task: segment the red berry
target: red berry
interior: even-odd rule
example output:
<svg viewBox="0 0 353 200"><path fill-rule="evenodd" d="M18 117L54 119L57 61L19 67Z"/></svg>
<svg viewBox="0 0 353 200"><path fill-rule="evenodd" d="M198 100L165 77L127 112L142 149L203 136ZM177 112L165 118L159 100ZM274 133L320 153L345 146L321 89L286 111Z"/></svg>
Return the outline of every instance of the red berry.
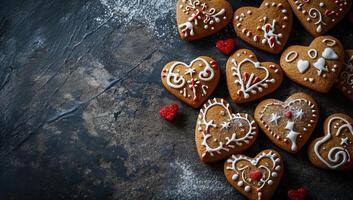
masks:
<svg viewBox="0 0 353 200"><path fill-rule="evenodd" d="M288 192L288 198L291 200L304 200L307 195L308 191L306 188L302 187L296 190L294 189L290 189Z"/></svg>
<svg viewBox="0 0 353 200"><path fill-rule="evenodd" d="M177 104L171 104L171 105L161 108L159 112L161 117L162 117L169 121L172 121L177 113L178 109L179 109Z"/></svg>
<svg viewBox="0 0 353 200"><path fill-rule="evenodd" d="M233 51L236 45L236 43L235 39L227 39L225 40L220 40L216 42L216 47L222 52L227 55L231 54Z"/></svg>

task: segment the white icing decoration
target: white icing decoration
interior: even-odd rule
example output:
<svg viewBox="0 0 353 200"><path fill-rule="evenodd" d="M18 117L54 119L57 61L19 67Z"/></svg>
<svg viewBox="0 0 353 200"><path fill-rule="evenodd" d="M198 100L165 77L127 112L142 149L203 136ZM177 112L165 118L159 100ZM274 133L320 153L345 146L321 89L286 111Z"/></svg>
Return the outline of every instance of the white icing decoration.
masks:
<svg viewBox="0 0 353 200"><path fill-rule="evenodd" d="M311 8L309 11L309 17L312 19L317 19L317 21L313 24L317 25L316 32L318 33L322 32L322 25L326 25L326 23L322 20L322 16L320 11L315 8Z"/></svg>
<svg viewBox="0 0 353 200"><path fill-rule="evenodd" d="M285 60L285 61L289 63L293 61L298 57L298 53L295 51L291 51L286 55Z"/></svg>
<svg viewBox="0 0 353 200"><path fill-rule="evenodd" d="M237 92L238 95L243 95L245 99L249 98L250 96L249 92L250 93L255 94L258 92L262 92L263 88L267 88L269 83L275 83L275 79L269 79L270 74L267 68L263 67L260 63L247 58L245 58L238 64L233 58L232 63L233 65L231 69L234 73L233 72L233 76L237 77L238 79L234 81L234 83L240 85L240 89ZM256 69L260 69L265 71L265 77L259 81L258 81L254 83L253 81L257 79L260 79L253 73L251 73L251 74L247 80L244 80L241 73L241 69L242 65L247 62L248 62L252 64Z"/></svg>
<svg viewBox="0 0 353 200"><path fill-rule="evenodd" d="M321 75L323 71L328 72L328 69L325 65L326 62L324 58L320 57L322 58L319 58L313 65L318 71L318 75Z"/></svg>
<svg viewBox="0 0 353 200"><path fill-rule="evenodd" d="M326 38L327 39L323 39L322 42L326 44L327 46L332 47L336 45L336 41L335 40Z"/></svg>
<svg viewBox="0 0 353 200"><path fill-rule="evenodd" d="M296 119L300 119L300 121L303 117L304 113L302 109L298 109L296 110L295 110L294 114Z"/></svg>
<svg viewBox="0 0 353 200"><path fill-rule="evenodd" d="M256 129L254 120L251 121L246 113L244 117L240 113L234 114L231 113L229 104L224 102L222 98L219 102L215 97L213 100L209 100L204 105L200 112L201 117L198 122L198 126L204 127L201 132L203 136L202 137L202 144L206 149L203 155L204 157L208 153L209 155L214 156L214 152L220 154L222 150L225 151L229 151L229 148L234 148L234 144L240 146L249 143L250 140L253 139L256 134L255 129ZM208 138L213 137L209 132L210 128L215 128L221 127L220 130L225 129L229 129L232 124L236 126L243 127L248 127L248 131L246 132L244 136L237 138L237 133L232 134L231 138L227 137L225 139L225 144L220 141L217 147L211 147L207 142ZM211 107L215 107L213 106L218 106L222 108L224 112L223 114L228 116L228 121L222 122L222 124L218 125L212 120L208 121L207 117L207 113ZM239 123L240 120L246 123Z"/></svg>
<svg viewBox="0 0 353 200"><path fill-rule="evenodd" d="M332 124L334 120L340 120L344 123L337 129L336 136L339 136L344 128L347 128L350 132L350 133L353 137L353 128L351 124L346 120L340 117L332 117L327 124L327 132L325 136L321 139L316 142L314 146L314 151L316 155L320 160L322 162L329 168L332 169L336 169L345 164L350 160L350 154L345 146L337 146L330 149L328 154L327 157L328 160L322 157L319 151L321 145L325 143L330 140L333 134L334 133L331 133Z"/></svg>
<svg viewBox="0 0 353 200"><path fill-rule="evenodd" d="M269 122L273 123L271 122L273 122L277 125L278 125L278 121L281 117L277 114L279 113L271 113L271 118Z"/></svg>
<svg viewBox="0 0 353 200"><path fill-rule="evenodd" d="M263 25L261 29L264 33L264 36L265 40L271 49L272 48L276 45L275 44L281 45L280 41L279 40L282 36L282 34L280 33L275 33L276 30L275 29L276 22L275 18L272 22L272 24L268 23Z"/></svg>
<svg viewBox="0 0 353 200"><path fill-rule="evenodd" d="M330 59L334 60L338 59L338 56L335 51L331 48L325 48L322 54L322 57L326 59Z"/></svg>
<svg viewBox="0 0 353 200"><path fill-rule="evenodd" d="M204 59L199 57L199 58L194 59L188 66L186 63L182 62L175 62L168 70L166 77L166 81L168 86L175 89L179 89L183 88L181 92L185 98L187 93L187 92L185 88L185 84L188 83L188 87L192 90L193 94L193 99L196 99L196 89L200 83L200 81L211 81L214 77L215 72L214 71L210 64ZM186 67L185 74L188 75L193 76L190 74L196 73L194 68L192 68L192 67L195 62L202 62L202 64L200 64L204 66L203 70L198 73L198 78L191 78L190 80L186 81L186 80L178 71L174 72L175 67L179 65ZM207 94L206 93L207 86L202 86L203 95Z"/></svg>
<svg viewBox="0 0 353 200"><path fill-rule="evenodd" d="M304 73L309 67L309 61L305 60L300 60L302 59L298 60L297 65L298 70L300 73Z"/></svg>
<svg viewBox="0 0 353 200"><path fill-rule="evenodd" d="M299 134L298 132L294 131L294 127L295 123L296 122L288 121L286 126L285 129L289 131L287 135L286 134L286 138L288 138L291 142L291 149L292 151L296 151L297 149L296 139Z"/></svg>
<svg viewBox="0 0 353 200"><path fill-rule="evenodd" d="M262 195L261 190L266 184L266 183L270 185L273 184L273 179L277 179L279 176L271 176L276 169L280 170L280 159L275 152L270 151L267 153L263 152L255 158L253 159L247 157L242 155L234 155L226 161L231 166L227 166L226 169L235 173L232 177L236 177L236 179L231 179L235 182L238 178L242 178L237 184L239 187L243 187L245 184L244 191L249 193L253 187L256 192L257 190L258 200L262 200ZM254 166L261 170L263 175L257 182L256 186L254 186L254 182L249 180L250 179L246 177L246 173L251 169L250 165ZM262 159L268 159L271 161L264 164L258 165ZM249 163L249 165L238 165L236 164L241 161L245 161Z"/></svg>
<svg viewBox="0 0 353 200"><path fill-rule="evenodd" d="M187 21L179 25L179 27L184 35L186 37L195 35L194 29L194 25L198 26L199 22L201 22L204 29L208 29L210 26L212 31L213 30L215 29L214 24L217 23L221 23L221 18L226 21L227 17L225 15L226 10L223 8L219 11L218 11L214 8L208 8L208 7L207 3L201 3L200 0L185 0L181 2L185 5L181 5L181 8L184 13L188 15L192 12L190 18L189 16L188 21Z"/></svg>
<svg viewBox="0 0 353 200"><path fill-rule="evenodd" d="M316 49L310 49L307 53L310 58L312 59L316 59L317 55L318 54Z"/></svg>

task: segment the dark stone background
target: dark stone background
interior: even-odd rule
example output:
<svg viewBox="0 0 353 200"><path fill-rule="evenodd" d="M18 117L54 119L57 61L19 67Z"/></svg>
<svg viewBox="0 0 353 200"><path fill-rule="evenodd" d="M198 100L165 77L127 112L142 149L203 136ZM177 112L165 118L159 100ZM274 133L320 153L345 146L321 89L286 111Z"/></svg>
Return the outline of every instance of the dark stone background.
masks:
<svg viewBox="0 0 353 200"><path fill-rule="evenodd" d="M219 86L213 97L221 97L230 100L226 87L224 72L226 59L215 47L216 40L235 36L231 25L216 35L191 43L180 40L175 27L175 0L1 0L0 7L0 200L15 199L168 199L245 199L228 184L222 172L223 162L205 166L199 161L194 142L194 126L198 111L182 104L165 90L160 81L160 72L164 64L174 59L187 62L200 55L212 56L218 61L223 72ZM310 199L330 200L353 199L353 172L334 172L317 169L309 163L306 153L306 147L297 155L291 155L272 145L261 133L256 142L245 154L253 156L265 148L274 148L283 155L286 168L285 175L273 199L287 199L287 188L307 187L310 191ZM320 124L311 140L322 133L322 123L325 117L334 112L343 112L352 115L353 105L333 88L329 94L318 94L295 84L286 78L280 89L268 96L284 100L289 95L297 91L304 91L314 96L321 108ZM347 20L343 20L330 34L340 39L346 48L353 48L353 29ZM159 117L158 111L163 106L176 101L181 108L176 121L170 124ZM313 39L296 20L289 44L307 45ZM245 105L232 104L234 111L244 111L252 114L258 101ZM260 60L278 61L278 57L255 50ZM246 5L260 5L259 1L233 1L234 8ZM238 39L238 48L253 48Z"/></svg>

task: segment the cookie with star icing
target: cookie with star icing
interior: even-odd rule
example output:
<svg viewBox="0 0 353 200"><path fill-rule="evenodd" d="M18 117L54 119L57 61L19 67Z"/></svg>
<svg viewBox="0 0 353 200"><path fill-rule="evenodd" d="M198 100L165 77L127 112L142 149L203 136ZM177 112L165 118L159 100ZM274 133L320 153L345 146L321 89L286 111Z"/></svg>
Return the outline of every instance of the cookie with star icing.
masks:
<svg viewBox="0 0 353 200"><path fill-rule="evenodd" d="M346 50L346 56L344 65L339 77L336 82L335 84L339 91L345 96L352 101L353 101L353 50Z"/></svg>
<svg viewBox="0 0 353 200"><path fill-rule="evenodd" d="M195 59L188 64L182 62L176 61L168 62L162 70L161 75L161 79L164 86L169 92L185 103L189 105L194 108L200 107L204 101L206 101L215 89L219 81L220 77L220 70L215 60L206 56L202 56Z"/></svg>
<svg viewBox="0 0 353 200"><path fill-rule="evenodd" d="M338 113L331 115L325 120L324 125L324 136L314 140L309 147L308 152L309 158L312 164L318 167L326 169L337 170L342 170L353 169L353 164L352 160L353 152L353 119L345 114Z"/></svg>
<svg viewBox="0 0 353 200"><path fill-rule="evenodd" d="M237 36L246 42L255 47L270 53L276 54L282 51L288 39L291 32L293 21L293 15L289 3L285 0L264 0L259 8L255 7L242 7L235 11L233 19L233 26Z"/></svg>
<svg viewBox="0 0 353 200"><path fill-rule="evenodd" d="M281 85L283 78L283 74L282 70L280 66L272 62L259 62L256 57L256 56L252 51L245 49L240 49L230 56L227 63L226 72L227 83L229 92L231 97L234 102L239 103L244 103L253 101L262 97L269 94L275 90Z"/></svg>
<svg viewBox="0 0 353 200"><path fill-rule="evenodd" d="M296 93L292 95L284 102L274 99L267 99L258 104L255 110L255 119L262 130L272 142L281 148L289 152L294 153L299 152L311 135L315 128L319 118L319 109L315 100L310 96L304 93Z"/></svg>
<svg viewBox="0 0 353 200"><path fill-rule="evenodd" d="M198 39L214 34L222 29L230 22L232 18L233 12L232 6L225 0L178 0L176 4L176 17L178 29L181 39L190 41Z"/></svg>
<svg viewBox="0 0 353 200"><path fill-rule="evenodd" d="M253 117L245 113L233 113L229 104L223 99L215 98L209 100L204 104L199 113L195 130L195 139L198 153L201 160L206 163L220 160L228 157L233 154L239 153L246 150L253 144L257 137L258 133L258 127Z"/></svg>
<svg viewBox="0 0 353 200"><path fill-rule="evenodd" d="M331 36L321 36L314 39L309 46L304 46L294 45L287 48L282 54L280 61L280 65L287 76L293 81L318 92L325 93L329 91L337 79L340 73L344 63L344 50L342 45L339 40Z"/></svg>

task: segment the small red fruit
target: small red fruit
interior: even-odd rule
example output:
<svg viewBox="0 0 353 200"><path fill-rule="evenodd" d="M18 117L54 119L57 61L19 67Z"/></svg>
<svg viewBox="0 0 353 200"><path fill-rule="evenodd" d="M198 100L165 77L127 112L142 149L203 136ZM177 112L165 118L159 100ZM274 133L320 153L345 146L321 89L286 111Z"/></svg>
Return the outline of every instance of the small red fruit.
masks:
<svg viewBox="0 0 353 200"><path fill-rule="evenodd" d="M178 110L179 109L177 104L171 104L171 105L161 108L159 112L161 117L162 117L169 121L172 121L176 115Z"/></svg>

